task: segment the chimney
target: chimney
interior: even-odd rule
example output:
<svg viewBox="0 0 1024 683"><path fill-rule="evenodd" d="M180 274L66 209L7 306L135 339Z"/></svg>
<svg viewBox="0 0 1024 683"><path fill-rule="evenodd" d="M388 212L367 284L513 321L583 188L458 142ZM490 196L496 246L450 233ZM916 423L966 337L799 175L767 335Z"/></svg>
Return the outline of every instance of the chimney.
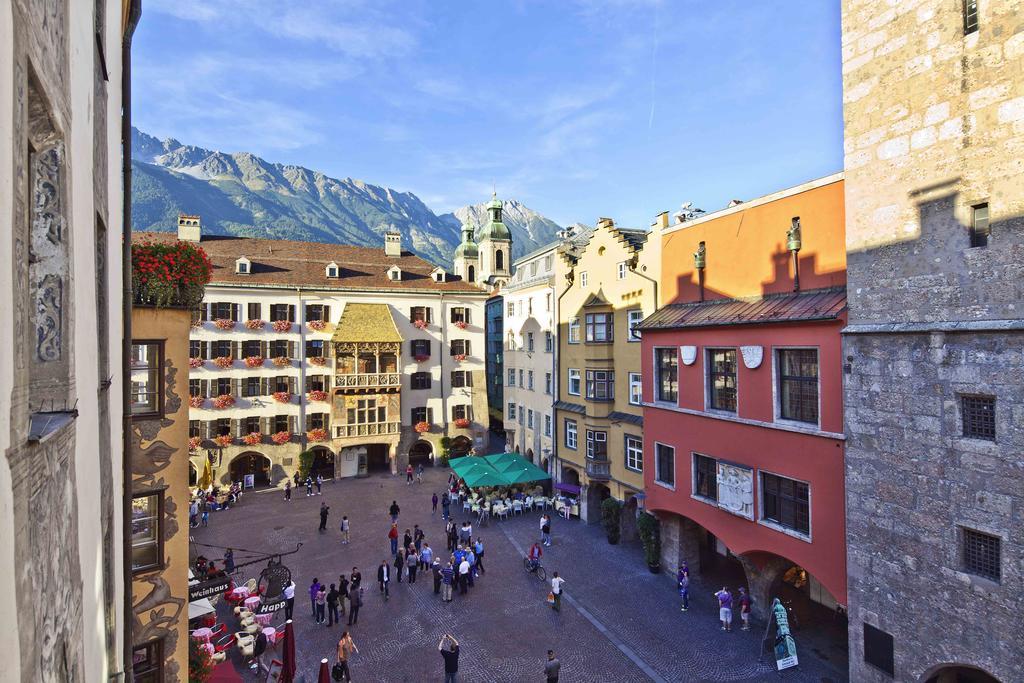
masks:
<svg viewBox="0 0 1024 683"><path fill-rule="evenodd" d="M385 243L384 245L385 255L389 257L400 257L402 252L401 239L401 234L397 230L392 228L385 233L384 238Z"/></svg>
<svg viewBox="0 0 1024 683"><path fill-rule="evenodd" d="M656 216L654 223L652 223L652 228L667 228L669 225L669 211L663 211Z"/></svg>
<svg viewBox="0 0 1024 683"><path fill-rule="evenodd" d="M201 220L199 215L191 215L179 214L177 230L178 239L182 241L197 242L201 242Z"/></svg>

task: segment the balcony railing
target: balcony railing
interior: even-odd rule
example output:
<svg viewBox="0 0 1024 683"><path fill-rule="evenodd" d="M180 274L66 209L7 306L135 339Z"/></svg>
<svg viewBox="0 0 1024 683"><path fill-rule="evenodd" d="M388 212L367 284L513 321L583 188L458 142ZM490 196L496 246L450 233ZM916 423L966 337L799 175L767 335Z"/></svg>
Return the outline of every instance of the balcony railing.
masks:
<svg viewBox="0 0 1024 683"><path fill-rule="evenodd" d="M356 437L388 435L399 434L401 427L401 422L394 422L335 425L333 428L335 438Z"/></svg>
<svg viewBox="0 0 1024 683"><path fill-rule="evenodd" d="M351 374L339 374L335 375L335 387L339 388L384 387L401 387L401 373L353 373Z"/></svg>
<svg viewBox="0 0 1024 683"><path fill-rule="evenodd" d="M610 461L606 460L594 460L588 458L586 462L586 473L588 477L592 479L606 481L611 478L610 471Z"/></svg>

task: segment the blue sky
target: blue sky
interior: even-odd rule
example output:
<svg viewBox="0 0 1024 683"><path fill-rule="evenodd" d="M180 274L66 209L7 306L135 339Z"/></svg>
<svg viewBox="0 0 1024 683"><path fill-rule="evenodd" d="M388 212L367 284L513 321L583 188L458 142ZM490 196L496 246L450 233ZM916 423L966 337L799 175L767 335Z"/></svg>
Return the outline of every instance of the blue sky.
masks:
<svg viewBox="0 0 1024 683"><path fill-rule="evenodd" d="M147 0L133 47L134 124L149 133L223 151L249 151L265 158L417 193L436 213L488 199L494 182L501 197L513 197L562 224L610 216L623 226L646 227L661 210L675 211L684 200L710 211L842 169L842 125L839 2L831 0L565 0L531 1L355 0L290 2L274 0Z"/></svg>

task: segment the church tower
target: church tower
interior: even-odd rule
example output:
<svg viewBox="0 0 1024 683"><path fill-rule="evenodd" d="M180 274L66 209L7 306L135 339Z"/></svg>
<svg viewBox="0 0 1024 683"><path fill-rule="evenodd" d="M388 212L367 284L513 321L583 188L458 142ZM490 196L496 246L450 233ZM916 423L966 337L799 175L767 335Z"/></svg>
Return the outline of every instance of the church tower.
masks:
<svg viewBox="0 0 1024 683"><path fill-rule="evenodd" d="M502 221L502 213L503 203L494 194L487 206L489 220L481 232L479 246L479 262L480 266L478 276L481 281L490 285L499 287L509 280L511 275L511 249L512 243L510 231Z"/></svg>
<svg viewBox="0 0 1024 683"><path fill-rule="evenodd" d="M468 216L462 228L462 240L454 252L454 268L455 274L467 282L478 284L480 279L479 249L474 239L474 229L471 216Z"/></svg>

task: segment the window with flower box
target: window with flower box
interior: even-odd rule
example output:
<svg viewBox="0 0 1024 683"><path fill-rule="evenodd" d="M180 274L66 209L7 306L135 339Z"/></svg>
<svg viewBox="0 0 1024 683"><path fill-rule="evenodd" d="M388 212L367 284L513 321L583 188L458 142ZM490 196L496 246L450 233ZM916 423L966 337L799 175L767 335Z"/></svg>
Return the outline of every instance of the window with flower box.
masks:
<svg viewBox="0 0 1024 683"><path fill-rule="evenodd" d="M245 358L262 356L262 346L260 341L256 340L247 340L242 342L242 357Z"/></svg>
<svg viewBox="0 0 1024 683"><path fill-rule="evenodd" d="M306 354L307 358L321 358L326 356L326 342L322 340L306 340Z"/></svg>
<svg viewBox="0 0 1024 683"><path fill-rule="evenodd" d="M463 323L470 324L470 309L467 307L452 307L451 312L451 323Z"/></svg>
<svg viewBox="0 0 1024 683"><path fill-rule="evenodd" d="M256 416L249 416L241 420L240 436L244 436L253 433L262 433L262 427L260 417Z"/></svg>
<svg viewBox="0 0 1024 683"><path fill-rule="evenodd" d="M213 358L224 357L233 357L232 346L232 342L229 340L219 340L211 342L211 354Z"/></svg>
<svg viewBox="0 0 1024 683"><path fill-rule="evenodd" d="M263 395L261 383L261 378L257 377L248 377L243 380L242 387L242 397L254 397Z"/></svg>
<svg viewBox="0 0 1024 683"><path fill-rule="evenodd" d="M467 405L453 405L451 408L451 418L453 421L458 420L471 420L471 406Z"/></svg>
<svg viewBox="0 0 1024 683"><path fill-rule="evenodd" d="M163 342L133 342L131 349L131 388L132 400L130 409L133 417L159 416L163 411L163 373L161 367L163 348Z"/></svg>
<svg viewBox="0 0 1024 683"><path fill-rule="evenodd" d="M416 390L423 390L431 388L431 374L428 372L416 372L411 374L410 383L411 389Z"/></svg>
<svg viewBox="0 0 1024 683"><path fill-rule="evenodd" d="M413 357L424 357L429 358L431 354L430 349L430 340L420 339L415 339L410 341L410 352Z"/></svg>
<svg viewBox="0 0 1024 683"><path fill-rule="evenodd" d="M231 420L228 418L219 418L211 422L212 436L231 436Z"/></svg>
<svg viewBox="0 0 1024 683"><path fill-rule="evenodd" d="M189 354L190 358L205 358L204 345L201 341L195 340L190 340L189 345Z"/></svg>
<svg viewBox="0 0 1024 683"><path fill-rule="evenodd" d="M329 417L328 413L319 412L321 413L311 413L307 419L307 431L311 431L317 429L327 429L329 424Z"/></svg>
<svg viewBox="0 0 1024 683"><path fill-rule="evenodd" d="M216 378L214 386L216 396L223 395L229 395L233 394L232 378L225 378Z"/></svg>
<svg viewBox="0 0 1024 683"><path fill-rule="evenodd" d="M451 341L451 356L463 355L467 356L471 356L471 347L470 340L457 339Z"/></svg>
<svg viewBox="0 0 1024 683"><path fill-rule="evenodd" d="M432 408L424 407L412 407L411 414L411 420L413 425L417 424L421 422L433 423L433 417Z"/></svg>
<svg viewBox="0 0 1024 683"><path fill-rule="evenodd" d="M240 305L226 302L216 302L210 304L210 314L213 320L222 319L232 320L237 322L240 318Z"/></svg>
<svg viewBox="0 0 1024 683"><path fill-rule="evenodd" d="M329 384L329 377L325 375L307 375L306 379L307 391L326 391Z"/></svg>
<svg viewBox="0 0 1024 683"><path fill-rule="evenodd" d="M286 432L295 432L295 424L296 416L277 415L270 418L271 433Z"/></svg>
<svg viewBox="0 0 1024 683"><path fill-rule="evenodd" d="M269 354L271 358L284 357L292 357L291 352L291 343L286 340L276 339L269 342Z"/></svg>
<svg viewBox="0 0 1024 683"><path fill-rule="evenodd" d="M428 324L432 322L432 311L431 307L417 306L415 307L411 307L410 312L410 323L422 322Z"/></svg>
<svg viewBox="0 0 1024 683"><path fill-rule="evenodd" d="M272 304L270 307L270 321L286 321L294 323L295 321L295 306L290 304Z"/></svg>
<svg viewBox="0 0 1024 683"><path fill-rule="evenodd" d="M198 420L189 420L189 438L202 437L203 431L202 422Z"/></svg>
<svg viewBox="0 0 1024 683"><path fill-rule="evenodd" d="M473 386L472 379L472 375L471 371L465 370L456 370L451 372L451 386L454 388L471 387Z"/></svg>
<svg viewBox="0 0 1024 683"><path fill-rule="evenodd" d="M314 321L318 321L329 322L330 312L329 306L324 304L307 304L305 307L305 319L307 322Z"/></svg>
<svg viewBox="0 0 1024 683"><path fill-rule="evenodd" d="M251 302L247 304L247 320L262 320L262 304L258 302Z"/></svg>
<svg viewBox="0 0 1024 683"><path fill-rule="evenodd" d="M194 379L189 379L189 396L197 396L206 397L206 388L202 380Z"/></svg>

